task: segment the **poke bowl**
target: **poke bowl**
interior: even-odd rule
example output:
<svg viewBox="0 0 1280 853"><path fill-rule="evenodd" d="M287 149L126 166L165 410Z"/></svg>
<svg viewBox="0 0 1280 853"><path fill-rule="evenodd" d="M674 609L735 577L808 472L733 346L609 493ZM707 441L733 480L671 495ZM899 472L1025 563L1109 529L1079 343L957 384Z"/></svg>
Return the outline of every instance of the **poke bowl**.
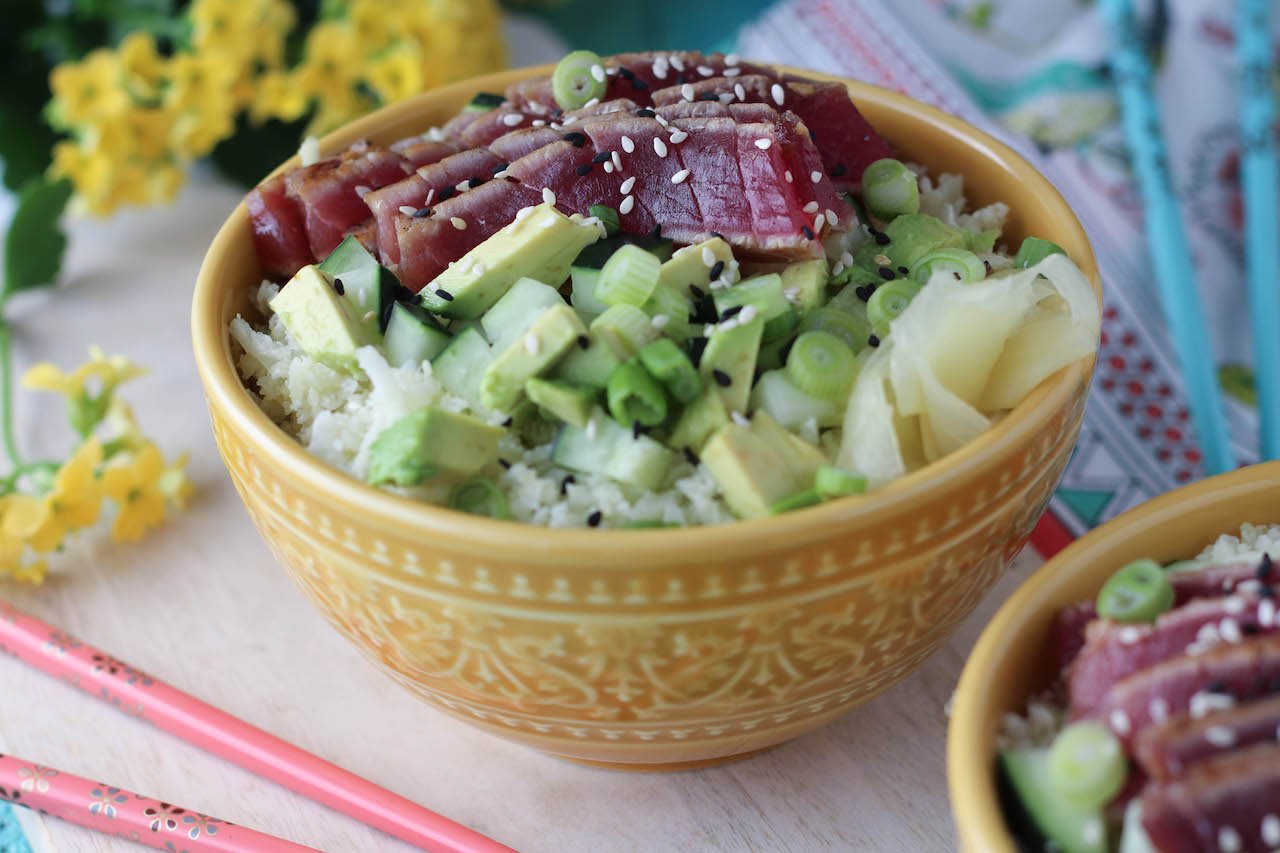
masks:
<svg viewBox="0 0 1280 853"><path fill-rule="evenodd" d="M1049 561L1006 602L980 638L956 688L948 736L948 778L961 849L988 851L1057 849L1107 851L1253 851L1280 847L1280 820L1276 816L1280 755L1275 745L1280 706L1275 697L1276 627L1271 560L1280 555L1280 463L1265 463L1202 481L1154 499L1089 533Z"/></svg>
<svg viewBox="0 0 1280 853"><path fill-rule="evenodd" d="M532 515L515 493L486 489L469 505L369 485L369 468L341 470L295 439L303 412L264 405L264 386L315 367L291 353L289 335L265 329L263 274L281 259L255 250L251 205L241 204L218 233L204 261L194 296L191 333L220 452L250 516L280 563L328 620L378 667L439 710L511 740L567 758L621 768L675 769L741 758L811 730L900 681L945 641L1027 540L1068 460L1078 432L1097 342L1035 380L1023 399L962 446L867 492L822 500L735 503L718 524L668 504L658 524L624 514L613 528L600 511ZM963 176L973 206L1002 201L1004 242L1043 237L1074 261L1091 310L1098 308L1098 275L1084 232L1054 187L1011 149L948 115L895 93L852 81L808 73L815 87L837 83L903 160ZM440 89L380 110L318 141L321 153L375 149L443 124L487 93L518 91L552 71L549 67L503 72ZM572 508L590 474L565 477L556 470L550 502ZM402 205L400 233L439 219L421 199ZM326 306L350 296L322 273L310 273ZM736 413L721 429L750 431L770 417ZM553 194L543 192L536 213L565 228ZM445 218L432 233L457 236L476 223ZM475 276L480 265L464 259L433 274ZM617 440L657 443L636 423ZM578 175L616 163L606 156L580 162ZM523 466L502 461L494 476L507 483ZM351 385L340 385L333 406L351 410ZM787 77L763 95L779 98L797 90ZM289 356L276 374L263 367L274 351ZM524 336L524 356L538 358L542 344ZM436 458L411 473L456 464L456 459ZM477 325L458 316L456 341ZM828 175L792 176L817 188ZM580 149L584 134L569 131L566 145ZM297 157L276 171L286 177L300 165ZM467 458L474 446L462 441L454 455ZM295 277L278 295L302 292ZM613 464L611 454L596 454L591 464ZM671 518L691 518L687 526L666 527ZM373 310L351 321L378 322ZM728 385L717 375L703 390ZM317 421L304 428L315 444ZM732 327L747 323L741 307ZM455 300L435 293L438 307ZM570 224L586 227L581 210Z"/></svg>

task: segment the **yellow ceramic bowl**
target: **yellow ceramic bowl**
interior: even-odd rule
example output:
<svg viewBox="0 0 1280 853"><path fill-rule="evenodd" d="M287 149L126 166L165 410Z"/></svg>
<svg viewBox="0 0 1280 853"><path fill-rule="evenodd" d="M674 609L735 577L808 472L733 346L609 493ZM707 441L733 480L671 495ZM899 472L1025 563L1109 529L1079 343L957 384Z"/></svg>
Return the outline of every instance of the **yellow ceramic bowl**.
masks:
<svg viewBox="0 0 1280 853"><path fill-rule="evenodd" d="M1012 853L1016 850L999 807L995 782L995 738L1002 714L1023 711L1028 698L1049 685L1055 675L1046 665L1052 619L1063 606L1094 597L1108 577L1121 565L1145 556L1164 562L1191 557L1223 533L1237 533L1242 523L1280 523L1280 463L1268 463L1232 472L1171 492L1128 512L1082 538L1045 564L1005 603L982 634L962 674L955 697L948 734L947 763L951 802L962 849L976 853Z"/></svg>
<svg viewBox="0 0 1280 853"><path fill-rule="evenodd" d="M378 666L439 709L504 737L572 759L632 767L682 767L744 756L801 734L857 705L906 676L939 646L994 582L1042 513L1077 437L1092 363L1070 365L1041 385L1013 414L961 451L866 498L848 498L774 518L697 529L630 531L553 530L475 517L377 491L311 457L261 412L237 375L227 324L239 312L248 312L250 291L261 277L243 204L221 228L202 266L192 306L194 347L220 451L250 514L278 559L326 617ZM1013 245L1030 233L1060 243L1098 286L1095 261L1080 225L1054 188L1012 150L952 117L884 89L848 82L854 101L908 159L966 175L966 192L976 205L1003 199L1012 207L1007 236ZM377 112L325 137L321 150L333 151L361 137L385 143L446 121L477 91L501 91L511 82L549 69L525 69L484 77L425 94Z"/></svg>

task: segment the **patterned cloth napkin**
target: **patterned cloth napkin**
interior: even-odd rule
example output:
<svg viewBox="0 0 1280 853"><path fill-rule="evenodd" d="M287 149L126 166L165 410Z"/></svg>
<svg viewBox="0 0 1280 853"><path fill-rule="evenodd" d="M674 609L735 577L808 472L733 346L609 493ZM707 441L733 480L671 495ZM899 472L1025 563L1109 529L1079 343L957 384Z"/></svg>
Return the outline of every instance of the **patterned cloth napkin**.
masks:
<svg viewBox="0 0 1280 853"><path fill-rule="evenodd" d="M1131 178L1106 56L1107 40L1097 8L1074 0L785 0L742 29L737 48L745 56L860 78L924 100L997 136L1024 154L1058 187L1085 226L1100 264L1106 300L1099 362L1077 450L1034 542L1047 555L1092 527L1145 500L1204 475L1143 240L1140 207ZM1242 465L1257 460L1243 259L1231 4L1218 0L1157 0L1145 10L1145 32L1154 57L1171 168L1197 261L1216 359L1229 392L1227 406L1235 448Z"/></svg>

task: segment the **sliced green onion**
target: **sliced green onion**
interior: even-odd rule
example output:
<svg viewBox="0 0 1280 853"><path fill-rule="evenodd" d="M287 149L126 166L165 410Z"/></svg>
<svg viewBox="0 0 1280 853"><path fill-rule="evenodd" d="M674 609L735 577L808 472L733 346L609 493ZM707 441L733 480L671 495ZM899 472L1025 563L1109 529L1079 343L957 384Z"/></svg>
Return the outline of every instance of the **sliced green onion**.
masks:
<svg viewBox="0 0 1280 853"><path fill-rule="evenodd" d="M632 244L626 244L617 249L604 265L596 285L595 297L607 305L629 304L637 307L644 304L656 288L661 272L661 262L652 254Z"/></svg>
<svg viewBox="0 0 1280 853"><path fill-rule="evenodd" d="M812 312L806 316L800 327L801 332L822 331L832 334L844 341L855 353L865 347L872 330L868 321L861 315L848 312L832 306L826 306Z"/></svg>
<svg viewBox="0 0 1280 853"><path fill-rule="evenodd" d="M919 208L919 196L916 175L897 159L885 158L874 162L867 166L862 174L861 185L862 198L869 211L876 217L883 220L889 220L899 215L916 213Z"/></svg>
<svg viewBox="0 0 1280 853"><path fill-rule="evenodd" d="M771 514L778 514L815 505L821 503L822 497L816 489L810 488L781 499L772 504L769 509Z"/></svg>
<svg viewBox="0 0 1280 853"><path fill-rule="evenodd" d="M986 278L986 266L982 259L972 252L964 249L952 248L943 248L931 251L920 257L911 268L911 277L921 284L925 284L936 275L941 274L951 276L953 280L963 282L975 282Z"/></svg>
<svg viewBox="0 0 1280 853"><path fill-rule="evenodd" d="M823 498L861 494L865 492L869 483L866 477L839 467L828 465L822 465L816 470L814 488Z"/></svg>
<svg viewBox="0 0 1280 853"><path fill-rule="evenodd" d="M1127 564L1110 577L1100 590L1097 599L1097 609L1099 616L1121 622L1152 622L1161 614L1170 609L1174 603L1175 593L1164 569L1152 559L1142 559Z"/></svg>
<svg viewBox="0 0 1280 853"><path fill-rule="evenodd" d="M1015 265L1022 270L1036 265L1052 254L1066 254L1065 250L1053 242L1033 237L1027 237L1022 243L1015 257Z"/></svg>
<svg viewBox="0 0 1280 853"><path fill-rule="evenodd" d="M867 303L868 319L876 335L882 338L888 334L893 321L904 312L921 288L918 283L903 278L883 284L873 293Z"/></svg>
<svg viewBox="0 0 1280 853"><path fill-rule="evenodd" d="M656 426L665 420L668 408L665 394L662 387L649 375L639 361L633 359L622 363L610 373L606 387L606 395L610 412L622 426L631 427L637 423L646 427Z"/></svg>
<svg viewBox="0 0 1280 853"><path fill-rule="evenodd" d="M701 392L703 385L701 377L686 353L670 339L660 338L644 346L639 353L639 358L645 370L662 384L674 399L682 403L688 403L697 397Z"/></svg>
<svg viewBox="0 0 1280 853"><path fill-rule="evenodd" d="M493 518L508 519L512 517L509 510L507 499L497 485L484 477L475 477L459 483L453 487L449 495L448 504L451 508L472 514L486 516Z"/></svg>
<svg viewBox="0 0 1280 853"><path fill-rule="evenodd" d="M557 65L552 75L553 96L558 105L566 111L582 108L590 102L604 98L607 90L607 80L601 58L592 51L578 50L567 54Z"/></svg>
<svg viewBox="0 0 1280 853"><path fill-rule="evenodd" d="M650 316L634 305L616 305L610 307L602 314L593 320L590 326L591 333L603 342L622 360L636 354L643 345L659 336L658 330L653 326Z"/></svg>
<svg viewBox="0 0 1280 853"><path fill-rule="evenodd" d="M590 216L598 218L603 224L606 230L607 236L611 237L617 235L620 230L620 224L617 210L606 205L597 204L590 206L588 212Z"/></svg>
<svg viewBox="0 0 1280 853"><path fill-rule="evenodd" d="M689 298L680 288L660 283L654 289L649 298L641 308L650 317L652 322L661 322L660 331L664 336L677 340L684 340L692 335L689 318L692 306ZM662 316L665 320L656 320Z"/></svg>
<svg viewBox="0 0 1280 853"><path fill-rule="evenodd" d="M833 400L841 399L848 390L854 379L855 359L853 351L838 337L826 331L809 331L799 336L794 343L788 356L785 368L787 375L799 389L820 399Z"/></svg>
<svg viewBox="0 0 1280 853"><path fill-rule="evenodd" d="M1053 792L1081 809L1100 808L1110 802L1124 785L1128 775L1128 763L1119 740L1107 727L1097 722L1080 722L1068 726L1058 734L1050 748L1047 767L1048 785Z"/></svg>

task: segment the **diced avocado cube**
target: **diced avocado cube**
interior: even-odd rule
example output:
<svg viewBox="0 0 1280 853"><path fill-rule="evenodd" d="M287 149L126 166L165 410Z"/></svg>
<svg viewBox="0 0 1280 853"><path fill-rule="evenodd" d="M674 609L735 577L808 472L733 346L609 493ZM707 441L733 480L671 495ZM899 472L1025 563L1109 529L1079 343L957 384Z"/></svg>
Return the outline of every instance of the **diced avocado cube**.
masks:
<svg viewBox="0 0 1280 853"><path fill-rule="evenodd" d="M501 352L512 341L525 332L542 313L549 308L566 303L555 288L531 278L521 278L480 319L481 328L495 350Z"/></svg>
<svg viewBox="0 0 1280 853"><path fill-rule="evenodd" d="M495 354L478 327L472 326L460 331L446 347L432 361L432 373L445 389L466 401L472 408L479 409L484 408L480 393L480 377L494 360Z"/></svg>
<svg viewBox="0 0 1280 853"><path fill-rule="evenodd" d="M707 441L701 452L701 460L713 474L730 509L741 519L767 515L776 503L811 487L817 467L826 461L821 452L785 431L763 412L757 412L750 427L734 422L727 423ZM808 449L796 445L791 438Z"/></svg>
<svg viewBox="0 0 1280 853"><path fill-rule="evenodd" d="M562 303L544 311L526 331L503 350L485 370L480 382L480 394L482 403L485 407L499 411L510 411L520 400L527 380L548 370L572 347L576 345L577 339L587 331L574 311L566 304Z"/></svg>
<svg viewBox="0 0 1280 853"><path fill-rule="evenodd" d="M598 239L601 231L595 226L570 219L545 202L491 236L466 254L422 290L423 305L433 312L466 319L474 319L490 309L518 279L528 277L557 287L568 277L570 265L582 248ZM450 294L451 299L440 296L440 291Z"/></svg>
<svg viewBox="0 0 1280 853"><path fill-rule="evenodd" d="M582 338L578 341L579 346L571 350L553 369L552 374L555 379L575 384L584 385L600 389L606 386L608 377L622 361L610 346L603 342L595 332L589 331L586 339L588 347L581 347Z"/></svg>
<svg viewBox="0 0 1280 853"><path fill-rule="evenodd" d="M623 483L651 490L661 488L678 456L660 443L646 435L635 435L597 407L592 413L585 428L566 424L557 438L551 459L558 465L577 471L600 474Z"/></svg>
<svg viewBox="0 0 1280 853"><path fill-rule="evenodd" d="M652 324L651 317L641 309L631 305L621 304L611 307L592 322L590 327L593 336L608 346L619 359L626 359L635 355L644 345L660 336L660 330Z"/></svg>
<svg viewBox="0 0 1280 853"><path fill-rule="evenodd" d="M700 451L709 437L730 421L730 416L718 389L712 384L707 384L696 398L682 410L673 427L667 443L674 448L690 448L696 452Z"/></svg>
<svg viewBox="0 0 1280 853"><path fill-rule="evenodd" d="M531 401L544 410L562 421L578 426L585 427L599 395L599 388L582 385L578 385L535 377L525 381L525 393Z"/></svg>
<svg viewBox="0 0 1280 853"><path fill-rule="evenodd" d="M309 356L335 369L353 371L357 369L355 353L358 348L372 343L368 328L363 324L349 301L338 295L328 277L312 264L299 270L270 302L270 307L281 319L293 341Z"/></svg>
<svg viewBox="0 0 1280 853"><path fill-rule="evenodd" d="M827 263L823 258L789 264L781 273L783 292L789 302L802 313L807 313L821 306L826 298L826 289L830 276Z"/></svg>
<svg viewBox="0 0 1280 853"><path fill-rule="evenodd" d="M718 314L722 315L735 308L742 309L749 305L754 307L757 316L765 321L761 340L770 341L784 336L792 330L798 322L798 314L784 295L781 275L774 273L743 280L728 288L720 289L714 292L713 299Z"/></svg>
<svg viewBox="0 0 1280 853"><path fill-rule="evenodd" d="M710 335L699 366L700 371L712 386L716 388L729 411L745 412L748 402L758 354L760 348L764 323L763 319L757 317L746 323L729 322L716 327Z"/></svg>
<svg viewBox="0 0 1280 853"><path fill-rule="evenodd" d="M783 427L766 412L756 412L751 419L751 428L754 433L769 442L799 476L811 484L817 469L828 461L820 449Z"/></svg>
<svg viewBox="0 0 1280 853"><path fill-rule="evenodd" d="M705 241L687 246L676 251L668 261L662 265L659 282L660 286L667 286L686 296L691 296L690 285L695 286L705 293L710 292L711 274L719 263L722 276L734 259L730 245L721 238L714 237Z"/></svg>
<svg viewBox="0 0 1280 853"><path fill-rule="evenodd" d="M382 267L354 236L347 236L318 267L334 282L335 290L341 289L344 296L354 307L356 315L367 328L373 338L386 329L398 282L390 271Z"/></svg>
<svg viewBox="0 0 1280 853"><path fill-rule="evenodd" d="M466 475L474 473L494 462L498 455L498 443L504 431L467 415L449 412L435 407L429 407L411 413L389 426L376 437L370 447L368 482L374 484L417 485L442 469Z"/></svg>

